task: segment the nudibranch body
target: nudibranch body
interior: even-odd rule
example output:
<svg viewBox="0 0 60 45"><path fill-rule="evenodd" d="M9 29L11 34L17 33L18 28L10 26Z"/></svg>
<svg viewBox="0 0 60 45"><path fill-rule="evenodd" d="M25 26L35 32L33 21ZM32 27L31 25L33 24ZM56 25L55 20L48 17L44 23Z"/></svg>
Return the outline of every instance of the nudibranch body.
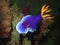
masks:
<svg viewBox="0 0 60 45"><path fill-rule="evenodd" d="M29 31L32 32L36 31L37 26L40 21L42 20L42 16L39 14L34 16L30 15L27 15L22 18L20 22L18 22L18 24L16 26L16 30L21 34L27 34Z"/></svg>

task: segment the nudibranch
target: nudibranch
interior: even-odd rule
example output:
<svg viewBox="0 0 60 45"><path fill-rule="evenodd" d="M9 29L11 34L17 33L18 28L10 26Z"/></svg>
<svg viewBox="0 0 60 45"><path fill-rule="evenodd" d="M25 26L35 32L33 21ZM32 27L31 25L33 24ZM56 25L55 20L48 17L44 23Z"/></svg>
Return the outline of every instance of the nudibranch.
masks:
<svg viewBox="0 0 60 45"><path fill-rule="evenodd" d="M16 26L16 30L21 34L27 34L28 32L32 32L36 31L37 26L40 21L42 20L42 16L40 14L33 16L31 15L27 15L22 18L20 22L18 22L18 24Z"/></svg>
<svg viewBox="0 0 60 45"><path fill-rule="evenodd" d="M52 15L48 12L51 12L51 9L49 9L49 4L48 6L44 5L43 6L41 10L41 14L37 14L33 16L31 15L27 15L28 10L28 6L26 9L25 7L24 14L25 16L22 18L20 22L18 22L18 24L16 26L16 30L21 34L27 34L28 32L32 32L36 31L37 26L39 23L40 22L43 20L46 22L51 23L49 25L53 23L54 21L53 22L54 18L55 17L51 16Z"/></svg>

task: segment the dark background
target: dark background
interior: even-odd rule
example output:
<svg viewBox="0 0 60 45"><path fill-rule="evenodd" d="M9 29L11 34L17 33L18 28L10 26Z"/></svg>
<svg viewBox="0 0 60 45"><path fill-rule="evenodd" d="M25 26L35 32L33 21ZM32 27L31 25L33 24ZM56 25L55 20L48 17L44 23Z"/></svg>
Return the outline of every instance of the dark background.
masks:
<svg viewBox="0 0 60 45"><path fill-rule="evenodd" d="M51 14L53 14L51 15L55 17L54 27L53 28L52 26L53 30L49 32L46 36L42 37L42 38L39 43L41 44L39 45L60 45L60 1L58 0L10 0L10 7L14 5L16 3L21 10L22 12L23 10L23 9L26 5L28 2L32 5L30 5L29 14L36 15L34 14L39 14L42 6L45 4L50 5L49 9L50 7L52 10ZM0 38L0 42L1 41L0 43L2 42ZM5 39L4 39L2 40L7 40ZM1 16L0 15L0 17L1 17ZM7 43L8 43L8 42L7 41Z"/></svg>

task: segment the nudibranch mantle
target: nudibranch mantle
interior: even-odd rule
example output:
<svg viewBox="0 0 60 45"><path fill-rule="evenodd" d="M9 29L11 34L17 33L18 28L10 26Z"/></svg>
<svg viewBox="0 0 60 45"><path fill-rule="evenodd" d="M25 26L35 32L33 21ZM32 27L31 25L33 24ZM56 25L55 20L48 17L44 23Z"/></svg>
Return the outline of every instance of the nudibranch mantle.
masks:
<svg viewBox="0 0 60 45"><path fill-rule="evenodd" d="M21 34L27 34L29 31L32 32L36 31L37 26L40 21L42 20L42 16L39 14L34 16L30 15L27 15L22 18L20 22L18 22L18 24L16 26L16 30Z"/></svg>

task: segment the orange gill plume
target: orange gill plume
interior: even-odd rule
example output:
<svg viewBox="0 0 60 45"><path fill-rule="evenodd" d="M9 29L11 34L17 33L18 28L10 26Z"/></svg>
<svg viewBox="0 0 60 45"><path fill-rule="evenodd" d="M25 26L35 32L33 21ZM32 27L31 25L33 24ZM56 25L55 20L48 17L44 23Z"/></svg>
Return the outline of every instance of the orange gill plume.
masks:
<svg viewBox="0 0 60 45"><path fill-rule="evenodd" d="M46 33L50 31L47 27L49 26L47 25L51 25L54 21L54 17L50 14L51 10L50 8L49 10L49 5L45 6L47 5L43 5L42 9L41 10L41 15L43 19L42 23L43 23L41 27L41 30L40 30L43 35L44 35L45 37Z"/></svg>
<svg viewBox="0 0 60 45"><path fill-rule="evenodd" d="M50 13L52 9L49 9L49 5L45 6L47 5L43 5L42 9L41 10L41 15L44 21L46 21L46 22L51 24L52 23L54 22L54 18Z"/></svg>

